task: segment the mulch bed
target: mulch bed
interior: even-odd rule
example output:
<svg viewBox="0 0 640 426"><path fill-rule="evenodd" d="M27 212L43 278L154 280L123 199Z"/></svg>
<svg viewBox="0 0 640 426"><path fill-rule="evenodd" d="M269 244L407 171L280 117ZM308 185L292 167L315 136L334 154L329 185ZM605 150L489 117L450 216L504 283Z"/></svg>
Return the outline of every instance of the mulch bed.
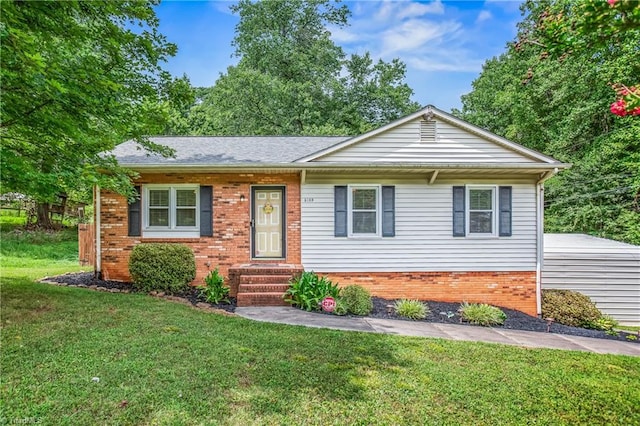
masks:
<svg viewBox="0 0 640 426"><path fill-rule="evenodd" d="M71 273L43 279L42 282L75 287L90 288L99 291L116 292L136 292L131 283L115 281L108 281L97 279L91 271L84 273ZM496 328L542 332L547 332L549 324L545 320L525 314L519 311L505 308L501 308L507 317L503 326L493 326ZM193 288L188 292L176 295L165 295L161 293L152 292L151 295L185 303L201 309L230 313L234 313L236 306L236 301L233 297L230 304L213 304L205 302L199 295L198 289ZM627 339L628 335L639 336L635 333L618 332L615 336L599 330L592 330L552 323L549 329L551 333L624 341L629 341L640 344L640 337L636 340ZM460 316L456 313L461 304L444 302L426 301L430 312L426 318L419 321L455 324L461 324ZM399 320L408 320L397 315L394 310L388 308L396 301L381 298L373 297L373 310L370 317ZM475 326L465 323L461 323L471 327Z"/></svg>
<svg viewBox="0 0 640 426"><path fill-rule="evenodd" d="M520 330L542 332L547 332L548 328L548 322L542 319L528 315L520 311L504 308L499 308L506 314L507 318L502 326L493 326L493 328L515 330ZM453 303L428 301L424 303L429 307L430 312L426 318L421 321L454 324L461 324L460 316L456 313L461 303ZM637 340L630 340L625 337L631 333L619 332L616 336L607 334L605 331L587 329L552 323L548 332L569 335L634 342L640 344L640 338ZM389 310L387 307L394 304L395 300L390 300L374 297L372 297L374 308L370 316L378 318L404 320L408 320L397 315L394 310ZM454 314L452 317L445 314L450 313ZM461 323L470 326L477 326L471 324Z"/></svg>
<svg viewBox="0 0 640 426"><path fill-rule="evenodd" d="M116 281L109 281L96 278L92 272L82 272L80 273L70 273L57 276L44 278L41 282L62 285L72 287L88 288L98 291L117 293L138 293L131 283ZM180 294L166 295L161 292L149 292L151 296L164 298L175 301L181 301L186 304L190 304L197 308L214 311L223 311L227 313L234 313L236 306L236 298L230 298L230 303L215 304L206 302L199 294L199 292L196 288L192 288L188 291Z"/></svg>

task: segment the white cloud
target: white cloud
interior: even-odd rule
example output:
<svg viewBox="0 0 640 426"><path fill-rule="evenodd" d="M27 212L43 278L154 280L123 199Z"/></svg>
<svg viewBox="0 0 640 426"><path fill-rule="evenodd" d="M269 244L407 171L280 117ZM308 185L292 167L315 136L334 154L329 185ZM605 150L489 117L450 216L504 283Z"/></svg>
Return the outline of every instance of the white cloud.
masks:
<svg viewBox="0 0 640 426"><path fill-rule="evenodd" d="M329 30L331 34L331 39L339 45L347 44L361 40L362 40L362 36L348 30L348 29L336 27L330 27Z"/></svg>
<svg viewBox="0 0 640 426"><path fill-rule="evenodd" d="M381 55L385 56L389 55L393 55L398 52L409 52L423 49L428 49L432 41L440 42L444 37L450 37L456 33L461 27L460 23L450 21L439 23L423 20L412 19L389 29L382 34L382 48Z"/></svg>
<svg viewBox="0 0 640 426"><path fill-rule="evenodd" d="M472 59L468 53L469 52L441 51L428 54L423 57L412 56L406 60L407 65L420 71L437 71L460 72L476 72L480 70L484 61L480 59Z"/></svg>
<svg viewBox="0 0 640 426"><path fill-rule="evenodd" d="M486 10L482 10L478 15L476 19L476 23L480 23L491 19L493 18L493 16L490 12Z"/></svg>
<svg viewBox="0 0 640 426"><path fill-rule="evenodd" d="M430 3L415 3L411 2L406 5L399 10L396 15L397 19L401 19L409 17L416 17L423 16L427 14L445 14L444 5L439 1L435 1ZM397 2L396 5L404 5L404 3Z"/></svg>
<svg viewBox="0 0 640 426"><path fill-rule="evenodd" d="M428 3L422 3L411 1L386 0L379 2L371 2L370 5L376 5L377 9L373 16L374 20L379 21L401 20L407 18L415 18L430 14L434 14L439 15L444 14L445 10L443 5L440 0L436 0ZM360 7L355 10L361 13L365 9Z"/></svg>
<svg viewBox="0 0 640 426"><path fill-rule="evenodd" d="M349 28L331 28L332 38L336 43L342 46L347 54L369 52L374 60L381 59L389 61L397 57L406 63L408 71L420 73L439 71L452 72L479 72L485 59L477 48L478 34L474 34L473 22L483 21L494 18L491 12L478 10L474 15L464 14L456 6L445 7L439 0L428 3L422 3L414 1L384 1L353 2L349 4L352 14Z"/></svg>

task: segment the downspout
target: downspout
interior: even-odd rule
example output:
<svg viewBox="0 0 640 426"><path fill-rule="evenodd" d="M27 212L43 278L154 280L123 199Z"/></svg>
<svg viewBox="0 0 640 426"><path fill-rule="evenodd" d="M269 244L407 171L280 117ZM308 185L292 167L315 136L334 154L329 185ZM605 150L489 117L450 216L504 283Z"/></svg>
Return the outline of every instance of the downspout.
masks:
<svg viewBox="0 0 640 426"><path fill-rule="evenodd" d="M536 235L537 245L536 274L536 299L537 315L542 316L541 307L541 276L544 259L544 182L558 173L558 168L556 168L552 171L549 171L543 174L541 178L536 183L536 227L537 237Z"/></svg>
<svg viewBox="0 0 640 426"><path fill-rule="evenodd" d="M94 272L96 277L101 278L101 231L101 198L100 187L96 185L95 190L95 219L94 223L95 227L95 247L96 251L95 258L95 270Z"/></svg>

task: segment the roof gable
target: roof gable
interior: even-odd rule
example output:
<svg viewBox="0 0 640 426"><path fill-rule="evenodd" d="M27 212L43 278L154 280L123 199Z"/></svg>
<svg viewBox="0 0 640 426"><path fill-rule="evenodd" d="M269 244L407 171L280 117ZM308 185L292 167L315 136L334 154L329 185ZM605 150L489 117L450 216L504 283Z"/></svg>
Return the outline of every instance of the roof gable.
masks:
<svg viewBox="0 0 640 426"><path fill-rule="evenodd" d="M422 110L364 134L347 140L298 160L298 162L319 162L346 163L350 162L419 163L499 163L504 162L530 164L538 163L551 164L560 164L557 160L503 138L437 109L431 105Z"/></svg>

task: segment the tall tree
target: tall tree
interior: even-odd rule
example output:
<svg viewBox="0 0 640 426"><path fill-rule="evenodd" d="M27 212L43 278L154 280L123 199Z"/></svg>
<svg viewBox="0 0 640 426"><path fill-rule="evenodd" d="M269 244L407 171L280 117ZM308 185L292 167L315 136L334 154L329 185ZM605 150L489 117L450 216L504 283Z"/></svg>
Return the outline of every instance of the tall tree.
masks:
<svg viewBox="0 0 640 426"><path fill-rule="evenodd" d="M359 133L415 110L420 106L410 100L413 91L404 83L406 67L399 61L373 63L368 53L349 57L331 40L328 26L345 27L350 13L345 6L330 0L267 0L259 2L242 0L231 10L240 15L233 44L240 59L238 65L230 67L191 110L194 134L350 134Z"/></svg>
<svg viewBox="0 0 640 426"><path fill-rule="evenodd" d="M0 25L0 73L2 88L2 102L0 112L0 126L2 166L2 191L16 191L30 195L39 202L39 220L42 225L50 225L46 205L57 193L98 184L124 192L129 188L128 175L107 156L99 155L126 139L133 137L152 150L168 153L145 139L143 135L162 131L168 116L167 104L173 97L187 95L190 90L187 79L173 80L159 66L167 57L175 54L177 48L157 32L158 22L153 9L157 1L118 1L45 2L5 1L0 2L2 21Z"/></svg>
<svg viewBox="0 0 640 426"><path fill-rule="evenodd" d="M487 61L480 76L473 84L473 91L462 98L463 108L459 113L463 118L522 144L542 151L563 161L573 163L573 167L548 182L546 196L548 205L545 225L548 231L584 232L640 244L640 142L637 136L640 132L640 125L635 117L617 117L608 112L612 94L609 82L633 79L640 75L640 63L636 60L640 37L639 29L630 29L617 35L614 43L579 42L580 48L556 57L549 57L548 46L541 43L515 43L501 56ZM550 10L568 4L562 0L548 0L539 2L525 2L518 41L522 41Z"/></svg>

